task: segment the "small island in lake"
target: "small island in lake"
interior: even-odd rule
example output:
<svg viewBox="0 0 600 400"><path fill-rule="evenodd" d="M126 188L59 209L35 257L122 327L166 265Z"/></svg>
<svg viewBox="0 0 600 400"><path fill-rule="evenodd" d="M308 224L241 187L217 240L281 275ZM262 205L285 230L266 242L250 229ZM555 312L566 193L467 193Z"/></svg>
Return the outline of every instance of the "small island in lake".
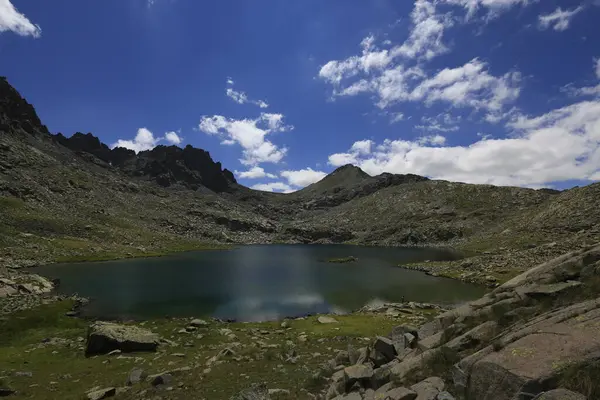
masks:
<svg viewBox="0 0 600 400"><path fill-rule="evenodd" d="M349 256L347 257L339 258L335 258L327 259L327 262L332 263L347 263L354 262L358 261L358 258L353 256Z"/></svg>

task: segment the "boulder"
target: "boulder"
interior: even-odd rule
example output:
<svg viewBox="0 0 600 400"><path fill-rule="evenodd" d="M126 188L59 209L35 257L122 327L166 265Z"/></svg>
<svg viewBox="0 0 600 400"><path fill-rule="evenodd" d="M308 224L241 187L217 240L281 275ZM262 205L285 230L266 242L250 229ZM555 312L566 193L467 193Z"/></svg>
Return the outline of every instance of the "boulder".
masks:
<svg viewBox="0 0 600 400"><path fill-rule="evenodd" d="M170 386L173 381L173 376L169 373L161 373L159 374L151 375L147 378L151 385L156 387L159 386Z"/></svg>
<svg viewBox="0 0 600 400"><path fill-rule="evenodd" d="M322 324L327 324L338 323L338 321L332 317L326 316L319 316L317 319L318 322Z"/></svg>
<svg viewBox="0 0 600 400"><path fill-rule="evenodd" d="M349 388L357 382L361 384L364 387L368 387L371 379L373 375L373 368L369 365L353 365L348 367L344 368L344 377L346 388Z"/></svg>
<svg viewBox="0 0 600 400"><path fill-rule="evenodd" d="M460 336L453 339L444 345L458 352L473 348L481 343L485 343L493 338L496 334L498 326L497 322L493 321L488 321L472 329Z"/></svg>
<svg viewBox="0 0 600 400"><path fill-rule="evenodd" d="M343 350L340 350L337 354L335 358L336 365L346 365L350 364L350 361L348 352Z"/></svg>
<svg viewBox="0 0 600 400"><path fill-rule="evenodd" d="M188 324L191 326L195 327L199 327L208 326L209 324L205 321L201 319L194 319Z"/></svg>
<svg viewBox="0 0 600 400"><path fill-rule="evenodd" d="M417 393L417 400L436 400L437 397L440 391L444 389L445 385L444 381L438 377L430 377L416 384L411 386L410 389Z"/></svg>
<svg viewBox="0 0 600 400"><path fill-rule="evenodd" d="M455 397L450 394L450 393L446 391L443 391L437 394L436 400L455 400Z"/></svg>
<svg viewBox="0 0 600 400"><path fill-rule="evenodd" d="M160 339L158 335L147 330L137 327L105 322L96 322L90 326L88 331L86 353L88 355L101 354L105 354L117 349L125 352L148 351L156 351Z"/></svg>
<svg viewBox="0 0 600 400"><path fill-rule="evenodd" d="M414 356L405 358L403 361L395 365L391 369L391 380L395 382L403 382L407 376L413 372L420 370L429 360L437 354L440 350L436 348L436 349L427 350L419 354Z"/></svg>
<svg viewBox="0 0 600 400"><path fill-rule="evenodd" d="M534 395L553 388L551 384L561 367L571 363L583 363L597 358L600 350L600 338L597 327L600 322L600 299L577 304L542 315L524 324L514 331L508 332L498 340L499 345L491 349L485 348L475 357L471 356L474 362L461 371L468 375L468 383L467 393L470 398L485 398L493 394L493 398L499 400L511 400L518 392L526 392ZM464 364L464 359L458 365Z"/></svg>
<svg viewBox="0 0 600 400"><path fill-rule="evenodd" d="M587 400L586 396L579 393L573 392L566 389L560 388L549 391L545 392L535 397L533 400Z"/></svg>
<svg viewBox="0 0 600 400"><path fill-rule="evenodd" d="M576 288L580 286L582 282L576 281L571 281L567 282L563 282L551 284L534 284L516 288L515 291L522 297L528 297L536 299L540 299L544 297L554 297Z"/></svg>
<svg viewBox="0 0 600 400"><path fill-rule="evenodd" d="M418 394L411 390L404 387L392 389L385 393L384 398L386 400L413 400L417 398Z"/></svg>
<svg viewBox="0 0 600 400"><path fill-rule="evenodd" d="M379 336L376 339L374 346L374 350L383 355L384 358L388 361L390 361L396 357L397 353L396 349L392 340L388 338Z"/></svg>
<svg viewBox="0 0 600 400"><path fill-rule="evenodd" d="M107 388L96 390L91 391L86 394L88 400L100 400L115 396L116 394L116 388L114 387L109 387L111 388Z"/></svg>
<svg viewBox="0 0 600 400"><path fill-rule="evenodd" d="M126 384L128 386L138 383L147 378L147 374L143 369L137 368L133 368L130 372L127 379Z"/></svg>

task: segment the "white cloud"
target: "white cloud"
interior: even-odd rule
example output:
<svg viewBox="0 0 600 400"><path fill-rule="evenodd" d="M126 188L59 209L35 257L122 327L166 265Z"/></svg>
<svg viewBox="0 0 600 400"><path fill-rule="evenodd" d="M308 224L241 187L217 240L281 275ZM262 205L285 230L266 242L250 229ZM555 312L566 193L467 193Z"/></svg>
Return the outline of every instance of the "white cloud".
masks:
<svg viewBox="0 0 600 400"><path fill-rule="evenodd" d="M135 151L136 153L141 151L150 150L157 146L160 142L164 140L170 144L177 145L182 143L182 139L175 131L166 132L163 137L155 137L153 133L146 128L139 128L135 137L133 140L128 140L120 139L118 140L110 146L111 148L122 147Z"/></svg>
<svg viewBox="0 0 600 400"><path fill-rule="evenodd" d="M271 182L273 183L268 183L254 184L251 188L256 190L272 192L278 192L289 193L295 191L292 187L282 182Z"/></svg>
<svg viewBox="0 0 600 400"><path fill-rule="evenodd" d="M446 139L445 137L438 134L436 135L425 136L418 139L418 143L422 145L426 145L428 144L436 146L442 146L446 143Z"/></svg>
<svg viewBox="0 0 600 400"><path fill-rule="evenodd" d="M165 133L165 140L171 144L176 145L177 145L181 144L182 140L182 139L176 132L172 131Z"/></svg>
<svg viewBox="0 0 600 400"><path fill-rule="evenodd" d="M239 160L242 164L252 166L262 162L278 163L285 155L287 151L286 147L281 148L271 142L265 138L269 133L281 132L293 129L293 126L285 125L283 121L283 115L279 114L262 113L257 119L245 119L241 120L229 119L219 115L210 117L206 116L202 117L199 125L199 129L208 134L219 136L223 138L222 144L229 145L236 143L240 145L243 149L243 158Z"/></svg>
<svg viewBox="0 0 600 400"><path fill-rule="evenodd" d="M550 183L577 179L600 180L600 100L581 102L551 111L539 117L518 116L506 126L513 131L511 137L500 139L492 139L485 136L480 140L467 146L440 147L442 140L433 138L427 141L385 140L370 155L362 156L352 152L333 154L329 159L331 165L342 165L339 160L350 160L371 175L387 172L396 173L413 173L439 179L483 184L510 185L537 187Z"/></svg>
<svg viewBox="0 0 600 400"><path fill-rule="evenodd" d="M283 171L279 174L287 180L289 185L296 187L304 187L319 181L324 178L327 174L321 171L316 171L309 167L304 169L298 170L289 170Z"/></svg>
<svg viewBox="0 0 600 400"><path fill-rule="evenodd" d="M124 140L120 139L115 143L111 145L111 148L122 147L138 152L153 149L157 144L160 139L154 137L153 133L146 128L139 128L137 134L133 140Z"/></svg>
<svg viewBox="0 0 600 400"><path fill-rule="evenodd" d="M328 164L336 167L345 165L350 164L356 164L358 161L358 154L354 153L338 153L328 156Z"/></svg>
<svg viewBox="0 0 600 400"><path fill-rule="evenodd" d="M460 115L455 117L450 114L446 112L447 113L441 113L434 117L423 116L421 119L422 125L415 125L415 129L427 131L450 132L456 131L460 128L456 125L461 122L462 118Z"/></svg>
<svg viewBox="0 0 600 400"><path fill-rule="evenodd" d="M234 101L239 104L245 104L247 103L256 105L262 108L268 108L269 106L265 101L261 100L253 100L249 99L246 93L242 91L237 91L233 88L234 82L231 78L227 78L227 83L230 87L226 88L226 95Z"/></svg>
<svg viewBox="0 0 600 400"><path fill-rule="evenodd" d="M600 84L595 86L583 87L577 87L571 83L561 88L561 91L565 92L572 96L593 96L600 95ZM600 58L594 60L594 72L597 78L600 79Z"/></svg>
<svg viewBox="0 0 600 400"><path fill-rule="evenodd" d="M254 166L247 171L235 171L235 174L240 178L252 179L265 178L276 178L277 176L273 174L267 173L266 173L264 169L258 166Z"/></svg>
<svg viewBox="0 0 600 400"><path fill-rule="evenodd" d="M387 39L382 44L388 43L389 49L381 49L373 35L366 36L361 43L362 53L345 59L328 61L319 70L318 76L333 87L332 96L337 97L374 93L377 107L387 109L401 102L423 102L427 105L441 101L456 107L468 107L487 112L486 118L498 121L502 119L504 107L519 96L520 73L514 71L498 76L492 75L484 62L476 58L463 65L433 73L425 68L431 59L450 50L444 42L444 33L456 24L458 18L457 11L465 14L468 22L480 9L487 10L487 18L495 17L514 6L528 4L536 0L415 0L411 16L411 26L407 40L395 45ZM400 119L392 119L392 124Z"/></svg>
<svg viewBox="0 0 600 400"><path fill-rule="evenodd" d="M467 10L467 19L469 19L477 13L477 11L483 8L487 9L489 18L498 16L501 12L505 11L517 5L521 5L525 6L539 0L442 0L447 3L462 6Z"/></svg>
<svg viewBox="0 0 600 400"><path fill-rule="evenodd" d="M370 154L373 141L369 140L361 140L363 141L358 141L353 144L351 148L351 151L356 153L362 155Z"/></svg>
<svg viewBox="0 0 600 400"><path fill-rule="evenodd" d="M393 123L399 122L405 119L405 115L401 112L395 112L397 113L392 113L392 116L390 120L390 124L395 124Z"/></svg>
<svg viewBox="0 0 600 400"><path fill-rule="evenodd" d="M547 29L551 26L556 31L562 31L567 30L569 26L572 19L576 15L581 12L585 8L582 6L580 6L571 10L567 10L563 11L559 6L554 12L544 15L540 15L538 21L538 25L540 29Z"/></svg>
<svg viewBox="0 0 600 400"><path fill-rule="evenodd" d="M37 25L32 23L26 16L19 12L9 0L0 0L0 32L11 31L22 36L31 36L37 38L41 36L41 28Z"/></svg>

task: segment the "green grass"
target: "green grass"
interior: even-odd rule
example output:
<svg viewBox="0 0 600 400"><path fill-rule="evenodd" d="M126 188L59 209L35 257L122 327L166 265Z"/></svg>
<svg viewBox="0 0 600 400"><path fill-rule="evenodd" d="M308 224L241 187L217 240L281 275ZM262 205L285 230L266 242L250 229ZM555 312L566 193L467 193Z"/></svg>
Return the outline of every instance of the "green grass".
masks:
<svg viewBox="0 0 600 400"><path fill-rule="evenodd" d="M126 358L104 355L86 358L83 350L88 323L80 319L66 317L64 313L72 308L72 302L66 301L12 314L0 322L0 370L7 386L18 391L18 398L80 400L88 390L96 386L107 387L122 387L130 370L134 367L140 367L150 374L187 366L193 370L174 376L174 390L168 396L175 399L204 398L214 400L227 399L252 383L268 382L269 388L289 389L291 394L276 398L283 399L310 399L302 390L309 389L314 393L322 389L329 372L323 364L334 358L337 352L350 346L358 348L368 345L362 338L388 334L392 327L407 322L401 319L391 319L378 315L357 315L336 316L338 324L319 324L315 317L289 321L290 329L280 329L280 322L248 323L220 323L214 322L192 334L178 334L178 330L186 326L189 319L154 319L137 324L179 344L175 347L160 344L158 353L135 353ZM203 374L208 359L233 342L240 342L239 346L233 348L242 359L238 361L230 355L223 364L212 366L210 372ZM120 399L139 399L142 391L152 389L145 381L135 386L127 393L120 395ZM298 356L297 364L286 362L286 355L290 349L286 341L291 341ZM223 328L231 329L238 338L229 340L218 331ZM67 344L43 344L45 338L67 339ZM257 344L262 341L279 347L261 349ZM15 376L18 371L31 372L33 377ZM304 343L297 338L303 333L307 339ZM176 357L172 353L184 353L186 357ZM253 328L267 333L253 333Z"/></svg>

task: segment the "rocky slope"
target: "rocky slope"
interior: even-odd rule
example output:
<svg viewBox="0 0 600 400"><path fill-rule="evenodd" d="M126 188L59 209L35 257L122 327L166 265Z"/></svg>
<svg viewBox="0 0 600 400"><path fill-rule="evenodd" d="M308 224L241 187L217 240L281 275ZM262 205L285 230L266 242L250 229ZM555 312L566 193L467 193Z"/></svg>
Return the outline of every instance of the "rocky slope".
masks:
<svg viewBox="0 0 600 400"><path fill-rule="evenodd" d="M222 243L345 243L379 245L444 245L477 252L515 254L508 260L494 260L500 269L517 259L540 262L564 251L563 243L576 246L600 239L597 229L600 214L598 204L600 185L592 185L563 192L436 181L414 175L384 174L372 177L353 166L342 166L322 180L295 193L285 195L255 191L237 184L232 173L213 160L208 152L188 146L184 148L161 146L137 154L124 148L111 149L91 134L52 135L39 119L33 107L4 79L0 79L0 208L3 218L0 228L0 266L16 266L47 262L158 254ZM556 248L544 246L553 242L560 243Z"/></svg>

